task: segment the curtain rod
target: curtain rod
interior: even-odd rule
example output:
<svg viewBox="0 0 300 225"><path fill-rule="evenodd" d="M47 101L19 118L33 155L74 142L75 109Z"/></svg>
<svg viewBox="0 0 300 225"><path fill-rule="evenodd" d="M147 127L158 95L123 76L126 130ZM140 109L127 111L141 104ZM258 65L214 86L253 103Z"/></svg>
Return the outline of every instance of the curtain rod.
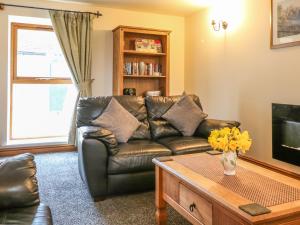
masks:
<svg viewBox="0 0 300 225"><path fill-rule="evenodd" d="M98 11L96 13L92 12L84 12L76 11L66 10L62 10L50 8L35 7L31 6L18 5L12 4L0 3L0 10L4 10L4 6L14 7L25 8L35 9L42 10L52 10L68 12L79 13L88 13L90 14L98 16L97 17L97 18L103 15Z"/></svg>

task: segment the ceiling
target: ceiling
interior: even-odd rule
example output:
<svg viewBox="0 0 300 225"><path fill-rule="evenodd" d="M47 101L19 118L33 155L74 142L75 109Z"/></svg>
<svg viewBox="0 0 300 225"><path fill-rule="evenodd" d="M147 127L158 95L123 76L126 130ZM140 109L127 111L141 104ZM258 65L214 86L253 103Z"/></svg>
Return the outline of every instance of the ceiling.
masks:
<svg viewBox="0 0 300 225"><path fill-rule="evenodd" d="M210 1L208 0L85 0L87 1L81 0L59 0L66 2L72 2L89 3L96 4L100 6L118 8L141 11L158 13L174 15L183 16L191 14L197 11L202 8L207 6ZM58 1L54 0L52 1Z"/></svg>

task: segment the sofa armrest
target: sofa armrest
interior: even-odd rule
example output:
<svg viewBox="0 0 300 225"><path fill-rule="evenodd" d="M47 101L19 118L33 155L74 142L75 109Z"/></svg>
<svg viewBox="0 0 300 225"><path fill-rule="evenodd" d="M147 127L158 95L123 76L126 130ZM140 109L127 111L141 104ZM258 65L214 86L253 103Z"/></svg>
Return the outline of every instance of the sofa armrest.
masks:
<svg viewBox="0 0 300 225"><path fill-rule="evenodd" d="M209 137L211 131L217 129L219 129L227 127L231 128L234 127L239 127L240 125L240 123L236 121L217 120L215 119L205 119L198 127L194 135L197 136L207 138Z"/></svg>
<svg viewBox="0 0 300 225"><path fill-rule="evenodd" d="M98 140L94 138L85 138L84 133L85 129L78 129L78 133L77 144L78 148L79 172L83 181L87 184L89 191L91 195L94 199L101 198L107 194L107 170L108 152L107 148L103 142Z"/></svg>
<svg viewBox="0 0 300 225"><path fill-rule="evenodd" d="M83 127L79 128L84 138L93 138L99 140L99 141L104 143L107 148L110 155L114 155L118 153L119 151L118 142L114 134L110 131L104 128L100 127L90 126L85 126L87 127Z"/></svg>
<svg viewBox="0 0 300 225"><path fill-rule="evenodd" d="M8 158L0 162L0 209L18 208L23 207L27 207L35 205L39 203L38 183L36 177L36 166L34 160L34 156L31 154L23 154L17 156Z"/></svg>

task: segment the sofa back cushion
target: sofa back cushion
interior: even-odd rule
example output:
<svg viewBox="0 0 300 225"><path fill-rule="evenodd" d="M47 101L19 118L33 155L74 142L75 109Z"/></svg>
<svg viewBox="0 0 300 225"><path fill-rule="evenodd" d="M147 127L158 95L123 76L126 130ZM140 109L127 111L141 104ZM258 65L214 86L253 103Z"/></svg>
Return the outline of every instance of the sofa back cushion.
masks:
<svg viewBox="0 0 300 225"><path fill-rule="evenodd" d="M146 97L145 100L147 108L148 113L148 117L150 125L151 132L153 139L156 139L164 137L177 136L181 136L182 134L168 122L164 119L162 117L174 104L180 100L182 96L178 96L174 96L162 97L163 96L155 97ZM202 111L202 107L199 99L198 96L194 95L190 95L190 96L193 100L200 108Z"/></svg>
<svg viewBox="0 0 300 225"><path fill-rule="evenodd" d="M130 139L151 139L149 125L147 117L147 111L145 105L145 100L143 97L131 96L113 96L121 105L141 122L141 126L135 131L133 135ZM96 97L80 98L77 108L77 127L88 126L92 126L92 121L94 120L102 114L111 100L111 96L107 97Z"/></svg>

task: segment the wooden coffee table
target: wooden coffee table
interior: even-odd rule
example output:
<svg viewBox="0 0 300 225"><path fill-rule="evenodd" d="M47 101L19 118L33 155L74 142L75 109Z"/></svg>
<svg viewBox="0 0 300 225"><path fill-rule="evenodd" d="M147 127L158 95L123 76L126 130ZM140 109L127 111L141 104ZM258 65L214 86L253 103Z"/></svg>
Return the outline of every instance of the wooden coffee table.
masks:
<svg viewBox="0 0 300 225"><path fill-rule="evenodd" d="M202 225L252 225L256 224L273 225L300 225L300 180L286 176L239 159L236 176L224 176L220 160L220 156L212 156L205 153L199 154L169 157L164 157L152 160L156 166L156 220L158 225L165 225L167 221L166 206L167 203L193 224ZM256 216L252 216L239 208L239 206L251 203L258 203L271 210L271 213Z"/></svg>

